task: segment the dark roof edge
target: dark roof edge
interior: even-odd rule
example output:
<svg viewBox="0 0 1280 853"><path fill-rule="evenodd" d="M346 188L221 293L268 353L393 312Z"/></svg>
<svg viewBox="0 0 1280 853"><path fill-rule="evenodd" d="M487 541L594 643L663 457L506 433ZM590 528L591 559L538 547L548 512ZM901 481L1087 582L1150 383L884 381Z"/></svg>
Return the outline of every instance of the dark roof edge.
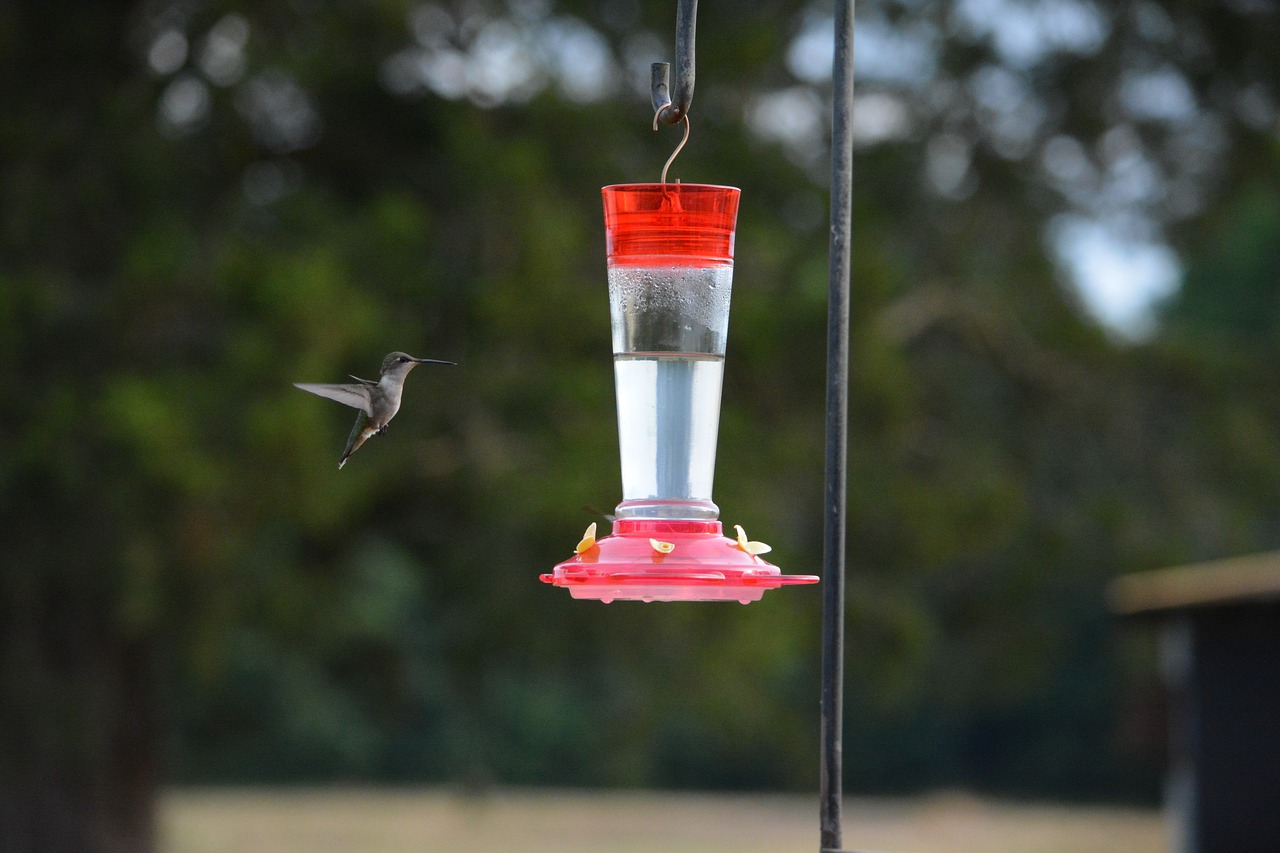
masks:
<svg viewBox="0 0 1280 853"><path fill-rule="evenodd" d="M1122 576L1112 581L1107 588L1108 603L1113 611L1124 616L1224 605L1280 601L1280 551L1243 556Z"/></svg>

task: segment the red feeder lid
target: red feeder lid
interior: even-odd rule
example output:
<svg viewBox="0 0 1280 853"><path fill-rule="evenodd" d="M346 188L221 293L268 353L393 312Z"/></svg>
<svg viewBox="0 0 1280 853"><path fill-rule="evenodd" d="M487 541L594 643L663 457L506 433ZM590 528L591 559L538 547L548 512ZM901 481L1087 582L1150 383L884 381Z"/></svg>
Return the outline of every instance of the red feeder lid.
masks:
<svg viewBox="0 0 1280 853"><path fill-rule="evenodd" d="M608 262L615 265L638 266L654 264L654 258L663 258L668 265L677 257L681 266L698 266L732 263L736 218L741 190L731 187L701 184L659 183L613 185L602 188Z"/></svg>
<svg viewBox="0 0 1280 853"><path fill-rule="evenodd" d="M598 600L607 603L617 600L664 601L737 601L744 604L761 599L765 591L791 585L816 583L820 578L810 575L782 575L779 568L741 549L738 542L723 535L721 521L638 519L616 519L612 534L595 542L593 546L557 565L552 573L540 575L541 581L568 589L573 598Z"/></svg>

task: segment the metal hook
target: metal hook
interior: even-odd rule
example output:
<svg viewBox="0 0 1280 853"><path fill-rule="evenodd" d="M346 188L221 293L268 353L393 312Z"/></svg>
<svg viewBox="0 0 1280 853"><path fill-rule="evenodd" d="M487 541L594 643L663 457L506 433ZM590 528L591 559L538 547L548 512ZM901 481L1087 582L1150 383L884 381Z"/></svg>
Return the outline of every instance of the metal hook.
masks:
<svg viewBox="0 0 1280 853"><path fill-rule="evenodd" d="M664 62L652 63L651 68L651 96L655 114L655 125L660 120L667 124L675 124L687 116L693 96L695 73L695 39L697 0L678 0L676 28L676 65L675 98L671 94L671 64Z"/></svg>
<svg viewBox="0 0 1280 853"><path fill-rule="evenodd" d="M685 124L685 128L683 136L680 142L665 163L661 175L661 183L666 184L669 167L688 141L691 130L691 123L686 112L682 117ZM653 126L653 130L657 132L662 109L660 108L654 115Z"/></svg>

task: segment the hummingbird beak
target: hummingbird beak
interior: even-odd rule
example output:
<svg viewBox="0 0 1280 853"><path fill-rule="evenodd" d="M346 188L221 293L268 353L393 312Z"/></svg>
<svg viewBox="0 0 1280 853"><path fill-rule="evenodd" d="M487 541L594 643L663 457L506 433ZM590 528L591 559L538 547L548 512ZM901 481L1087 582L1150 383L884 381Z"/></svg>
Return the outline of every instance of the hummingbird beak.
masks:
<svg viewBox="0 0 1280 853"><path fill-rule="evenodd" d="M433 364L456 365L456 363L451 361L425 358L412 358L412 361L418 364L425 364L429 363Z"/></svg>

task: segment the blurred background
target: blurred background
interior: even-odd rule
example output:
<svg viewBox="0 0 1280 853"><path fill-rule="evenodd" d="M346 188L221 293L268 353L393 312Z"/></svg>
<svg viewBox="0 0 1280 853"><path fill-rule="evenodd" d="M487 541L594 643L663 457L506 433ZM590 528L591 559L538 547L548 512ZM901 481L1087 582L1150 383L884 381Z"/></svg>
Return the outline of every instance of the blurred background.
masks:
<svg viewBox="0 0 1280 853"><path fill-rule="evenodd" d="M651 131L648 63L674 59L674 3L645 0L269 0L0 4L0 822L11 849L139 849L150 836L157 793L171 785L366 783L814 791L817 775L819 588L776 591L752 606L587 604L537 582L620 497L599 187L656 180L680 130ZM851 396L846 773L851 792L890 794L953 788L1054 800L1155 804L1164 758L1164 715L1150 636L1119 632L1105 608L1104 585L1120 573L1280 547L1280 12L1273 1L886 0L858 8ZM692 135L671 177L743 188L715 494L725 520L770 543L784 572L816 573L820 566L831 12L823 2L701 3ZM413 373L395 427L336 470L352 413L289 385L371 375L393 349L460 363Z"/></svg>

